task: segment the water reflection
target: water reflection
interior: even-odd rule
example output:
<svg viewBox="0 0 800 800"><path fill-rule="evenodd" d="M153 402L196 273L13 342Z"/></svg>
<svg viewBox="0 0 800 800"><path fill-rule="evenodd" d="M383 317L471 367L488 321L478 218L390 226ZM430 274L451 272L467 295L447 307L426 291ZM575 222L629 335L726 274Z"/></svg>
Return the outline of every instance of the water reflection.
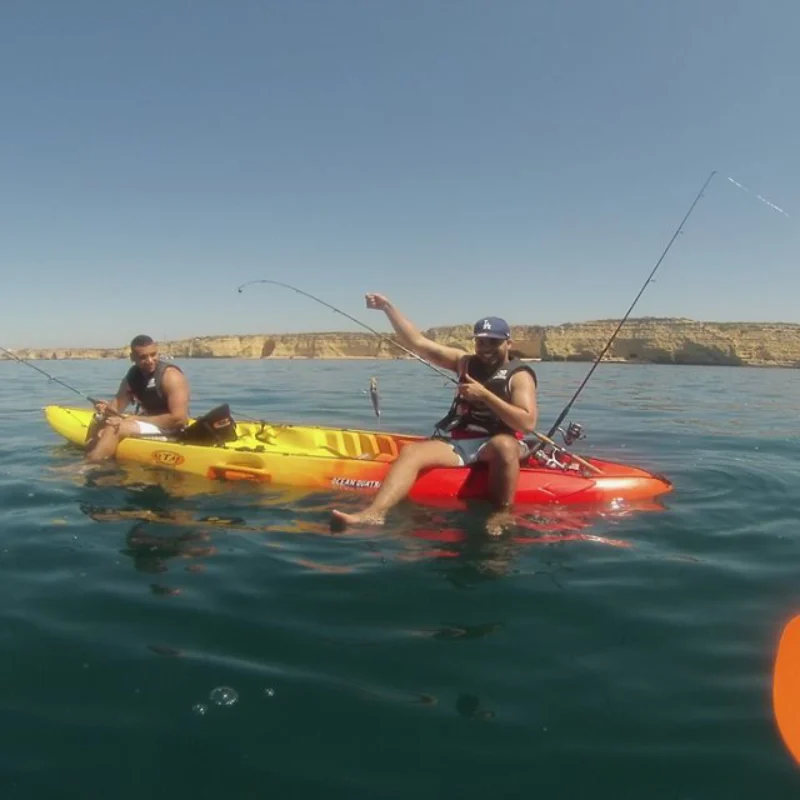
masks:
<svg viewBox="0 0 800 800"><path fill-rule="evenodd" d="M125 536L125 545L120 552L132 559L136 571L147 573L162 573L168 571L170 560L202 560L217 554L218 548L213 541L214 530L249 532L261 532L264 528L248 525L242 517L199 516L193 511L181 509L123 508L102 507L84 503L79 506L82 513L97 523L135 521ZM151 584L151 591L156 595L177 594L177 590L158 584ZM204 569L202 564L186 565L186 571L198 572ZM175 533L172 528L180 528Z"/></svg>
<svg viewBox="0 0 800 800"><path fill-rule="evenodd" d="M161 536L153 533L146 523L138 523L131 528L125 538L126 546L120 551L131 558L135 569L140 572L149 573L159 573L168 571L168 562L173 559L203 559L215 554L219 551L211 541L211 534L191 531L173 536Z"/></svg>
<svg viewBox="0 0 800 800"><path fill-rule="evenodd" d="M471 719L486 720L494 718L495 712L491 710L481 708L481 699L474 695L465 693L460 693L457 698L456 703L456 710L459 715Z"/></svg>
<svg viewBox="0 0 800 800"><path fill-rule="evenodd" d="M446 641L457 640L469 640L483 638L502 631L505 627L504 623L496 622L474 624L452 623L444 623L441 627L417 629L409 631L410 635L420 637Z"/></svg>
<svg viewBox="0 0 800 800"><path fill-rule="evenodd" d="M560 507L532 510L515 513L512 524L499 536L488 536L485 529L485 513L459 514L421 510L412 512L412 524L404 534L423 547L412 548L396 557L402 560L432 560L435 571L459 588L470 588L481 583L506 577L517 572L517 561L530 546L557 548L572 543L583 543L623 549L631 548L633 543L625 539L600 535L593 532L598 526L620 521L637 509L617 504L608 507L579 509ZM553 576L555 559L541 559L542 569L526 570L527 574L547 574L560 586ZM660 505L648 504L647 510L664 510Z"/></svg>
<svg viewBox="0 0 800 800"><path fill-rule="evenodd" d="M460 589L507 577L520 571L520 556L529 546L559 548L573 542L628 549L633 543L622 538L601 535L602 529L635 513L665 510L658 501L635 504L617 501L604 507L585 508L552 506L516 509L510 525L498 536L487 535L486 519L491 510L486 504L470 504L459 510L433 508L409 503L386 527L349 532L343 536L330 533L327 523L331 495L294 490L254 491L252 487L224 486L149 469L111 464L81 472L83 497L106 501L104 505L83 501L79 510L97 523L131 522L121 552L132 560L135 571L152 574L167 572L176 560L193 562L184 566L187 571L202 571L204 560L218 554L215 538L222 534L243 534L259 545L282 551L281 561L322 574L344 575L392 562L430 561L434 571ZM339 547L334 555L295 551L285 537L297 534L352 542L344 558ZM554 558L538 560L535 569L526 563L526 574L546 574L560 587L555 573L561 568ZM179 591L155 582L150 588L154 595L167 596ZM223 515L219 500L224 491L226 511L235 510L233 514ZM371 557L369 564L364 562L365 549ZM205 514L199 507L218 512Z"/></svg>

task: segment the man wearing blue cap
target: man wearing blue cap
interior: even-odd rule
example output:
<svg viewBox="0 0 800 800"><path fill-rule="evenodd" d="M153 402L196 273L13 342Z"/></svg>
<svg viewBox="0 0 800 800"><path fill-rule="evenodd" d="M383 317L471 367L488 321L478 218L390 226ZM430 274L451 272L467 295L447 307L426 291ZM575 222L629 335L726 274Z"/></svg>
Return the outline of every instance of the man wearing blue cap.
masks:
<svg viewBox="0 0 800 800"><path fill-rule="evenodd" d="M481 462L488 463L491 499L498 510L486 527L492 533L499 533L513 503L522 459L529 454L523 436L533 431L537 422L536 375L529 365L510 358L511 332L506 320L496 317L484 317L474 324L475 353L471 356L456 348L443 345L426 337L382 295L366 294L367 308L384 311L403 345L421 357L440 367L451 370L459 376L458 392L448 413L436 426L437 433L431 439L408 445L402 449L371 504L361 512L347 514L336 510L332 511L331 527L338 531L349 525L383 523L386 512L406 496L422 469L436 467L456 467Z"/></svg>

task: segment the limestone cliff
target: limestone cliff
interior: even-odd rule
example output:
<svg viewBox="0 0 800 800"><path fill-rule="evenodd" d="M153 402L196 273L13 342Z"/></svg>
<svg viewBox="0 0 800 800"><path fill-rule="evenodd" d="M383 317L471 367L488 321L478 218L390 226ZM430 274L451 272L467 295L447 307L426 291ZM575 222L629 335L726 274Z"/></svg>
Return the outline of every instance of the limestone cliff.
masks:
<svg viewBox="0 0 800 800"><path fill-rule="evenodd" d="M784 323L724 323L700 322L684 319L640 318L626 321L605 359L625 362L711 365L800 366L800 325ZM203 337L159 343L162 353L171 358L236 358L259 359L315 358L320 359L377 358L407 358L402 350L371 334L340 332ZM618 320L601 320L553 326L513 325L515 353L522 357L553 361L591 361L598 356L618 325ZM14 351L18 357L28 359L67 359L128 358L127 347L116 349L27 349ZM468 351L472 350L471 325L432 328L425 333L433 339Z"/></svg>
<svg viewBox="0 0 800 800"><path fill-rule="evenodd" d="M633 319L625 323L606 356L608 360L632 362L711 365L800 366L800 325L779 323L724 323L698 322L686 319ZM577 324L568 324L546 329L541 356L544 360L593 360L600 353L618 325L617 319Z"/></svg>

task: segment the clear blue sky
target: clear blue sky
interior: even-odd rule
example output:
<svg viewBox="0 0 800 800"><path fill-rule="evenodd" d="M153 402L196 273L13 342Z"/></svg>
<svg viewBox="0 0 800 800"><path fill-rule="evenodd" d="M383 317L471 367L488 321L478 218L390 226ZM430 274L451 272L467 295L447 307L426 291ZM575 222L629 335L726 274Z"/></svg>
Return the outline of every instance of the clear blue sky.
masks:
<svg viewBox="0 0 800 800"><path fill-rule="evenodd" d="M281 2L6 0L0 25L0 86L2 97L0 172L0 346L120 346L141 331L160 339L216 334L360 329L316 303L282 289L259 287L237 295L236 285L257 277L287 281L386 331L384 316L363 309L364 291L384 291L422 327L471 321L485 314L503 315L512 323L547 324L622 316L712 168L719 172L633 314L712 320L799 321L800 107L800 4L796 0L668 2L467 0L285 0ZM728 182L729 175L789 212L786 218Z"/></svg>

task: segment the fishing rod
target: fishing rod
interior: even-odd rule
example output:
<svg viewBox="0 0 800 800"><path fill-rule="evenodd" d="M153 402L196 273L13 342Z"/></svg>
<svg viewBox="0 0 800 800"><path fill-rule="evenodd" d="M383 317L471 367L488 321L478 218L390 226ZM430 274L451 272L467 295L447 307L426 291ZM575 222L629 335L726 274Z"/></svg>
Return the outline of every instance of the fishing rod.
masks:
<svg viewBox="0 0 800 800"><path fill-rule="evenodd" d="M652 281L655 274L676 239L681 232L684 226L707 187L717 171L713 170L701 188L683 219L678 227L631 305L602 351L596 359L588 373L570 400L559 415L557 419L548 432L547 436L552 437L566 417L596 368L607 352L638 301L648 285Z"/></svg>
<svg viewBox="0 0 800 800"><path fill-rule="evenodd" d="M345 312L311 294L286 283L268 279L261 279L247 282L238 287L237 292L242 293L245 287L255 284L270 284L284 287L313 300L354 322L377 336L381 339L393 345L423 364L427 366L438 374L454 384L459 383L452 376L435 366L412 351L389 337L381 333Z"/></svg>
<svg viewBox="0 0 800 800"><path fill-rule="evenodd" d="M237 288L240 294L245 287L254 284L262 283L278 285L292 290L311 299L344 316L386 341L398 347L454 384L458 385L458 381L416 354L348 314L309 293L288 284L268 279L250 281ZM596 474L602 474L601 470L588 462L573 454L558 445L549 437L534 431L531 435L541 443L548 444L556 449L568 454L583 466ZM377 393L377 382L374 378L370 380L370 395L376 415L380 417Z"/></svg>
<svg viewBox="0 0 800 800"><path fill-rule="evenodd" d="M14 360L31 368L42 374L50 380L55 382L90 402L93 405L100 401L91 397L63 381L51 375L42 369L27 361L20 358L5 348L0 347L0 352Z"/></svg>

